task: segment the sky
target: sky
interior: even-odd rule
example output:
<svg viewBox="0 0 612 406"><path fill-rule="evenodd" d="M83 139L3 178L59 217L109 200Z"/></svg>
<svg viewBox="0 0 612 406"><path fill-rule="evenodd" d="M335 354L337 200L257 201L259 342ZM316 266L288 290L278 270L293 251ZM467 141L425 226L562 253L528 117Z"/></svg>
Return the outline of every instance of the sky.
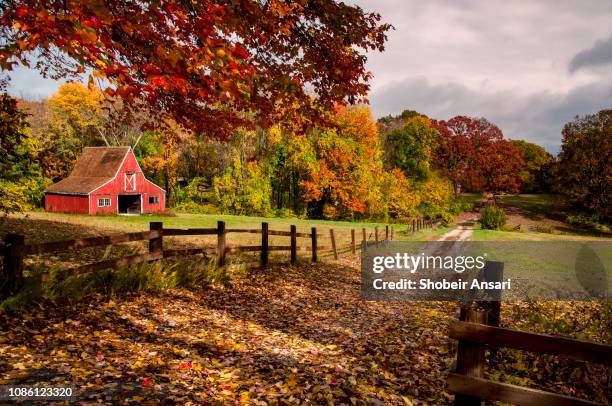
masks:
<svg viewBox="0 0 612 406"><path fill-rule="evenodd" d="M367 11L379 11L384 22L390 23L396 28L390 32L385 52L368 53L367 69L374 73L369 100L374 114L377 118L390 114L396 115L408 108L437 119L448 119L457 115L484 117L498 125L509 139L523 139L540 144L555 154L560 150L562 126L575 117L612 107L612 0L511 0L430 0L426 1L378 0L353 0ZM18 68L12 75L11 93L24 97L45 97L57 90L58 82L42 78L35 72Z"/></svg>
<svg viewBox="0 0 612 406"><path fill-rule="evenodd" d="M369 11L379 11L384 21L394 25L384 53L370 53L367 67L374 75L370 96L371 107L376 117L399 113L408 108L438 119L448 119L457 115L484 117L498 125L509 139L524 139L538 143L554 153L560 148L562 126L575 117L612 107L612 0L551 1L443 0L413 1L385 0L356 0L357 4Z"/></svg>

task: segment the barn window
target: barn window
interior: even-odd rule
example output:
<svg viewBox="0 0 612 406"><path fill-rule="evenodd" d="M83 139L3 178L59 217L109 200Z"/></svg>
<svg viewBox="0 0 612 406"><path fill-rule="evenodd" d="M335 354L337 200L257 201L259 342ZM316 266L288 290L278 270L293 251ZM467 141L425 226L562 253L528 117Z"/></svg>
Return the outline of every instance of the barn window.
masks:
<svg viewBox="0 0 612 406"><path fill-rule="evenodd" d="M157 196L150 196L149 199L149 204L158 204L159 202L159 197Z"/></svg>
<svg viewBox="0 0 612 406"><path fill-rule="evenodd" d="M109 198L99 198L98 201L98 207L110 207L111 205L111 199Z"/></svg>
<svg viewBox="0 0 612 406"><path fill-rule="evenodd" d="M127 172L126 171L124 180L125 186L125 191L135 191L136 189L136 174L133 172Z"/></svg>

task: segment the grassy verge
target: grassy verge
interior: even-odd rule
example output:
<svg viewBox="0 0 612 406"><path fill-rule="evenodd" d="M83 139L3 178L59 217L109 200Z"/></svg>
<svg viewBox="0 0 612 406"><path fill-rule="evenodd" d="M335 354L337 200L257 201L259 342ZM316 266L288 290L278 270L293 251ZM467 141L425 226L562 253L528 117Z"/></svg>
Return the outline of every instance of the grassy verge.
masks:
<svg viewBox="0 0 612 406"><path fill-rule="evenodd" d="M542 233L535 232L507 231L490 230L476 229L474 231L472 239L476 241L564 241L597 240L610 240L603 237L588 235L558 234Z"/></svg>

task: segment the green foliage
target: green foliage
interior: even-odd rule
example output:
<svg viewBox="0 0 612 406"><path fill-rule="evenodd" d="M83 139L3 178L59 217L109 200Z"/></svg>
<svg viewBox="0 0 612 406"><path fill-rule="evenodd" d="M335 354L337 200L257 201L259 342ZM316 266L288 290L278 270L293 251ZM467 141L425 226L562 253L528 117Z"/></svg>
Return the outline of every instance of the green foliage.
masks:
<svg viewBox="0 0 612 406"><path fill-rule="evenodd" d="M612 222L612 188L610 184L612 177L612 117L612 110L603 110L598 113L582 117L578 117L563 128L563 142L559 158L559 182L557 189L576 209L598 216L602 222Z"/></svg>
<svg viewBox="0 0 612 406"><path fill-rule="evenodd" d="M554 161L554 157L541 146L522 140L511 140L512 143L517 151L522 155L523 163L523 167L519 175L521 179L521 191L524 193L540 193L547 192L549 187L548 179L550 176L550 166Z"/></svg>
<svg viewBox="0 0 612 406"><path fill-rule="evenodd" d="M505 225L507 220L505 211L501 208L495 205L486 205L481 211L478 221L480 224L482 229L499 230Z"/></svg>
<svg viewBox="0 0 612 406"><path fill-rule="evenodd" d="M272 192L271 202L273 207L279 210L289 209L296 213L303 213L306 209L306 203L304 199L305 186L317 166L317 157L307 137L293 134L285 134L282 138L280 129L272 128L268 134L275 145L269 161L269 167Z"/></svg>
<svg viewBox="0 0 612 406"><path fill-rule="evenodd" d="M408 178L420 181L426 180L430 175L432 154L436 147L436 142L437 132L432 128L430 120L424 116L414 115L405 120L402 128L393 130L387 138L387 146L386 148L389 152L389 163L392 167L396 167L402 169Z"/></svg>
<svg viewBox="0 0 612 406"><path fill-rule="evenodd" d="M36 164L38 144L30 138L28 124L26 119L27 115L18 109L16 100L5 94L0 97L0 128L2 132L0 142L0 212L7 213L25 211L40 203L46 183L41 176L40 167Z"/></svg>
<svg viewBox="0 0 612 406"><path fill-rule="evenodd" d="M270 202L271 190L270 180L265 174L261 167L255 162L243 162L237 153L231 165L227 167L223 176L215 178L213 183L216 200L220 209L225 213L245 215L257 215L266 216L271 213L271 206Z"/></svg>
<svg viewBox="0 0 612 406"><path fill-rule="evenodd" d="M600 219L597 214L589 214L579 213L577 214L571 214L566 217L566 222L572 225L590 228L606 233L612 232L612 228L606 224L602 224Z"/></svg>
<svg viewBox="0 0 612 406"><path fill-rule="evenodd" d="M141 264L113 270L111 269L93 272L61 279L57 278L57 270L51 269L47 279L43 283L42 270L34 271L32 275L26 279L24 286L17 294L4 300L0 305L3 310L17 310L29 307L37 303L50 302L59 304L66 303L74 303L94 294L101 294L105 296L112 296L135 291L153 292L176 288L196 288L211 284L225 284L229 283L229 277L224 269L216 267L214 260L207 261L186 259L173 262L167 260Z"/></svg>

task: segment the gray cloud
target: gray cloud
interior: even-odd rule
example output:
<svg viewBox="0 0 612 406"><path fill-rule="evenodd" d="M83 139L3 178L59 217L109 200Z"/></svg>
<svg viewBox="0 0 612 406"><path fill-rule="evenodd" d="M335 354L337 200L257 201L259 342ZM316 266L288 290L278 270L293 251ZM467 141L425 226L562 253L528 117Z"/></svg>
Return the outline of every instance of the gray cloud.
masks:
<svg viewBox="0 0 612 406"><path fill-rule="evenodd" d="M579 69L610 64L612 63L612 36L607 40L598 40L592 48L583 50L576 54L571 60L568 67L570 72L574 72Z"/></svg>
<svg viewBox="0 0 612 406"><path fill-rule="evenodd" d="M447 119L457 115L464 115L476 117L484 117L498 125L502 130L506 138L527 140L540 144L554 154L558 152L561 142L561 131L565 123L572 120L575 116L596 112L602 109L612 107L612 84L590 84L577 87L565 93L559 92L541 92L525 95L508 90L502 91L474 91L463 85L456 83L432 84L424 77L414 77L390 84L372 93L370 100L375 115L379 117L389 114L398 114L404 109L413 109L436 119Z"/></svg>

